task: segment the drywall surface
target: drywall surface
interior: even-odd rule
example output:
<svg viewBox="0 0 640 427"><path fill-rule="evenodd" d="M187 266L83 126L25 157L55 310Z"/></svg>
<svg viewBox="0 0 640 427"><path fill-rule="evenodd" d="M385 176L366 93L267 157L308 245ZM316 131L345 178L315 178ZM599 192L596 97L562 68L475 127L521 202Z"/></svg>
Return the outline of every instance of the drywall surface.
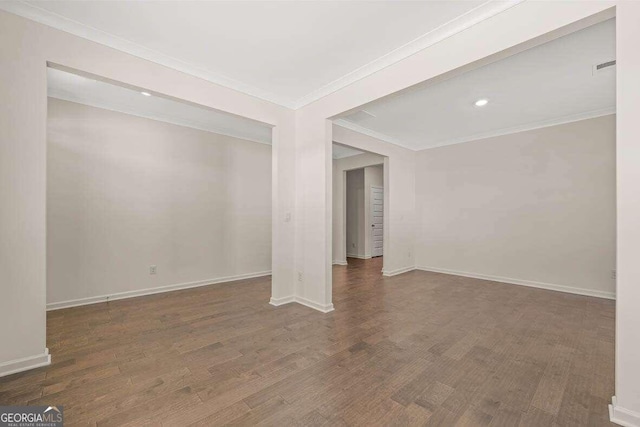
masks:
<svg viewBox="0 0 640 427"><path fill-rule="evenodd" d="M615 283L611 273L615 268L615 147L615 115L603 117L444 147L419 151L416 186L417 212L419 227L416 241L417 267L492 278L501 278L564 287L599 296L613 296Z"/></svg>
<svg viewBox="0 0 640 427"><path fill-rule="evenodd" d="M47 197L47 302L51 304L166 286L268 273L271 268L271 146L61 100L48 98ZM150 274L150 266L156 266L156 274Z"/></svg>

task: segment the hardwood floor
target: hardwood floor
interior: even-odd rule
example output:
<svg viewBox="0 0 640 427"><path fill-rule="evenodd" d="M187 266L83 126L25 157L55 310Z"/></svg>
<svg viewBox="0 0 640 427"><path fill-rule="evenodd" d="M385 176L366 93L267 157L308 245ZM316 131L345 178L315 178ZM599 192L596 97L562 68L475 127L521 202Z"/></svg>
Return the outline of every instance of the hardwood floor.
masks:
<svg viewBox="0 0 640 427"><path fill-rule="evenodd" d="M53 365L0 379L0 404L64 405L66 425L274 425L601 426L609 425L606 405L613 394L614 308L613 301L441 274L415 271L391 278L381 278L381 258L368 260L349 259L349 267L334 266L334 312L326 315L295 303L276 308L269 305L270 278L262 278L62 310L48 313L48 343L53 359Z"/></svg>

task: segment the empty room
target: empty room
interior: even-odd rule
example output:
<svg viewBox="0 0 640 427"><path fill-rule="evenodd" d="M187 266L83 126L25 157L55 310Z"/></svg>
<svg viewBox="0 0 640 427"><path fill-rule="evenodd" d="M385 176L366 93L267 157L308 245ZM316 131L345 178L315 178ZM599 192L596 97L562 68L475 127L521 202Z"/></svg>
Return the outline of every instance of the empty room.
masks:
<svg viewBox="0 0 640 427"><path fill-rule="evenodd" d="M1 1L0 10L0 425L123 425L614 426L640 427L640 203L640 49L640 1L376 1L118 2Z"/></svg>

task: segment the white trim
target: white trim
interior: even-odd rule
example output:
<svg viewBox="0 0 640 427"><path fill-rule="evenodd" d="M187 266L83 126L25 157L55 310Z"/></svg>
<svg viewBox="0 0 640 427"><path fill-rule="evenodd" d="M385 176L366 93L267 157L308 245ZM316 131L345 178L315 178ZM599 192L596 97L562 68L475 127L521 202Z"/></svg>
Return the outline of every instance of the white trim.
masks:
<svg viewBox="0 0 640 427"><path fill-rule="evenodd" d="M344 266L348 265L347 261L345 260L333 260L333 265L339 265Z"/></svg>
<svg viewBox="0 0 640 427"><path fill-rule="evenodd" d="M617 401L615 396L612 397L612 402L609 406L609 413L610 421L619 425L626 427L640 427L640 413L629 410L621 407L617 405Z"/></svg>
<svg viewBox="0 0 640 427"><path fill-rule="evenodd" d="M384 270L383 268L382 272L383 276L388 277L390 277L402 274L417 269L413 266L407 266L409 267L405 267L393 270Z"/></svg>
<svg viewBox="0 0 640 427"><path fill-rule="evenodd" d="M332 303L326 304L320 304L299 296L295 296L295 302L296 302L324 313L328 313L334 310L334 307Z"/></svg>
<svg viewBox="0 0 640 427"><path fill-rule="evenodd" d="M349 254L349 253L345 256L348 258L366 259L371 259L371 256L361 255L353 254Z"/></svg>
<svg viewBox="0 0 640 427"><path fill-rule="evenodd" d="M525 0L513 0L501 1L489 0L475 8L445 23L425 34L357 69L311 92L293 103L293 109L300 108L354 83L366 77L407 58L456 34L511 8Z"/></svg>
<svg viewBox="0 0 640 427"><path fill-rule="evenodd" d="M337 119L333 121L333 124L342 127L371 137L409 150L416 151L414 148L412 148L406 143L400 140L382 133L369 129L357 124L348 121L343 119Z"/></svg>
<svg viewBox="0 0 640 427"><path fill-rule="evenodd" d="M589 111L560 117L516 126L507 128L503 128L487 132L476 134L470 136L440 141L426 148L418 150L419 151L446 146L475 141L495 137L517 133L543 128L555 126L615 114L616 112L615 107Z"/></svg>
<svg viewBox="0 0 640 427"><path fill-rule="evenodd" d="M224 75L207 70L197 65L189 63L145 47L121 37L103 31L23 1L0 1L0 9L77 36L188 74L279 105L293 109L298 109L385 68L494 16L522 2L524 0L512 0L502 1L490 0L465 13L371 62L319 88L296 100L286 98L241 82Z"/></svg>
<svg viewBox="0 0 640 427"><path fill-rule="evenodd" d="M49 349L45 348L43 353L36 355L0 363L0 377L2 377L40 367L51 365L51 357L49 353Z"/></svg>
<svg viewBox="0 0 640 427"><path fill-rule="evenodd" d="M274 306L279 306L295 302L295 296L290 296L278 298L275 298L271 297L269 303Z"/></svg>
<svg viewBox="0 0 640 427"><path fill-rule="evenodd" d="M70 96L67 96L55 93L51 93L47 96L51 98L104 110L118 113L171 124L182 127L190 128L203 131L214 134L221 135L252 142L268 145L272 145L272 141L263 141L245 136L235 135L229 132L223 130L217 129L206 128L197 124L194 124L186 120L182 121L175 120L169 117L164 117L162 116L128 111L126 108L116 109L116 107L109 107L96 103L77 99Z"/></svg>
<svg viewBox="0 0 640 427"><path fill-rule="evenodd" d="M369 136L394 145L413 151L422 151L452 145L470 142L501 136L566 124L614 114L616 113L615 107L595 110L585 112L542 121L528 123L521 125L489 131L464 137L446 140L442 140L424 148L415 148L414 145L382 133L369 129L342 119L335 120L333 123L338 126Z"/></svg>
<svg viewBox="0 0 640 427"><path fill-rule="evenodd" d="M117 50L170 68L240 92L245 94L283 106L292 108L290 100L282 98L274 94L241 82L218 73L211 72L199 66L185 62L130 41L76 21L26 2L22 1L0 1L0 9L39 23L103 45Z"/></svg>
<svg viewBox="0 0 640 427"><path fill-rule="evenodd" d="M66 308L86 305L136 297L161 293L204 286L227 282L231 282L246 279L268 276L271 274L271 271L266 271L262 272L258 272L205 280L171 285L145 289L122 292L111 294L51 303L47 303L47 311L56 310Z"/></svg>
<svg viewBox="0 0 640 427"><path fill-rule="evenodd" d="M365 225L365 228L368 228L369 238L369 251L371 255L371 258L375 257L384 256L384 187L376 185L369 185L369 213L368 224ZM374 247L375 239L374 232L376 229L374 226L374 211L375 199L373 196L373 190L381 190L383 195L382 206L383 204L383 222L382 226L383 230L383 246L382 250L380 254L374 254Z"/></svg>
<svg viewBox="0 0 640 427"><path fill-rule="evenodd" d="M419 266L415 268L419 270L454 275L472 278L492 281L523 286L531 287L568 293L610 299L615 299L615 294L611 292L601 291L555 284L525 280L475 273L445 269L427 266Z"/></svg>
<svg viewBox="0 0 640 427"><path fill-rule="evenodd" d="M302 297L296 296L286 296L288 297L276 298L271 298L270 304L274 306L279 306L295 302L308 307L314 309L323 313L328 313L334 310L334 307L332 303L325 305L316 303Z"/></svg>

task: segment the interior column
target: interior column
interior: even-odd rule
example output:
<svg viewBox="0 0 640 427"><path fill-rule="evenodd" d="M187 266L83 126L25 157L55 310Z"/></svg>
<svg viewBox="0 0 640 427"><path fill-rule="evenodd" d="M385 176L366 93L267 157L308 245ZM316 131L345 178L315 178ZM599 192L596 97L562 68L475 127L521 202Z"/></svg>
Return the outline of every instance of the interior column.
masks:
<svg viewBox="0 0 640 427"><path fill-rule="evenodd" d="M296 301L324 312L333 311L332 296L332 190L332 125L330 121L310 114L306 114L304 109L296 111L296 157L297 161L296 186L296 210L297 214L296 229Z"/></svg>
<svg viewBox="0 0 640 427"><path fill-rule="evenodd" d="M619 2L617 6L617 143L617 264L616 317L616 375L615 396L611 410L611 420L620 424L640 426L640 262L640 168L640 51L638 47L640 40L640 3L632 2Z"/></svg>

